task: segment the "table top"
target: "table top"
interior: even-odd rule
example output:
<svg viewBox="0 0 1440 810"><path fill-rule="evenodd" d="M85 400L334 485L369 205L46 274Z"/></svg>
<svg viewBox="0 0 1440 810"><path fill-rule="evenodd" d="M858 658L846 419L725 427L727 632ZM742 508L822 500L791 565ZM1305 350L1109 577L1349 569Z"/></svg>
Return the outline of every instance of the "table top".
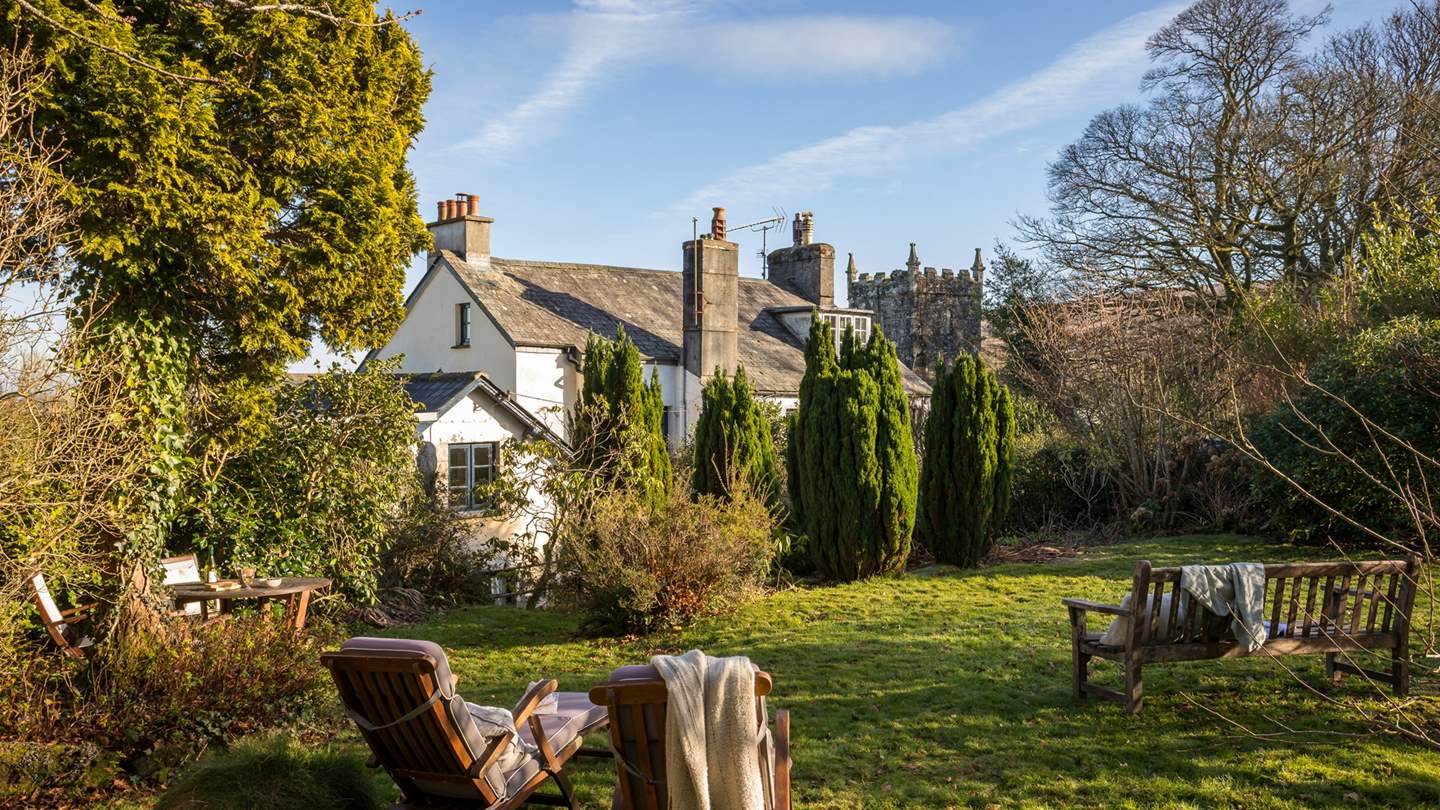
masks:
<svg viewBox="0 0 1440 810"><path fill-rule="evenodd" d="M286 595L328 587L332 582L326 578L311 578L283 577L277 587L252 586L219 591L211 590L204 582L175 584L168 586L177 602L221 600L251 598L265 598Z"/></svg>

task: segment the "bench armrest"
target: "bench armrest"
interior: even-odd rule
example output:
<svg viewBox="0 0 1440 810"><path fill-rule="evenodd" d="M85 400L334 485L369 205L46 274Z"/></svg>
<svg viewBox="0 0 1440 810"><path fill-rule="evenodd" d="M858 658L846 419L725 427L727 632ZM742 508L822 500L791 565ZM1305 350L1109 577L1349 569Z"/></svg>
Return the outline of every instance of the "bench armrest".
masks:
<svg viewBox="0 0 1440 810"><path fill-rule="evenodd" d="M1065 606L1083 611L1103 613L1121 616L1132 616L1132 610L1125 607L1095 602L1088 600L1072 598L1063 598L1062 602Z"/></svg>
<svg viewBox="0 0 1440 810"><path fill-rule="evenodd" d="M65 618L74 619L82 618L94 612L99 607L98 603L93 602L80 605L67 609L61 611L61 616Z"/></svg>

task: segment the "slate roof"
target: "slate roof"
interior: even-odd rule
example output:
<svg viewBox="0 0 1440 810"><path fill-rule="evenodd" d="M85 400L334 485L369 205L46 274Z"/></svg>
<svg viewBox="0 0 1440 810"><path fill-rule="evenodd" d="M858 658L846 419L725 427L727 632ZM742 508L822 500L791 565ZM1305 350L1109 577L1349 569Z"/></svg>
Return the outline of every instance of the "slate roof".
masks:
<svg viewBox="0 0 1440 810"><path fill-rule="evenodd" d="M465 263L454 253L444 252L443 257L515 345L583 348L589 332L611 337L620 322L643 356L657 361L679 363L682 343L682 274L675 271L613 266L492 258L489 270ZM808 301L765 280L741 277L738 285L739 359L758 392L795 395L804 372L803 342L792 334L770 310L811 307ZM928 396L930 388L916 375L905 368L907 389Z"/></svg>
<svg viewBox="0 0 1440 810"><path fill-rule="evenodd" d="M469 372L397 374L405 391L416 404L417 412L442 414L462 398L475 391L480 391L499 407L527 426L526 436L542 435L562 448L568 448L567 443L556 434L540 419L492 382L482 371Z"/></svg>
<svg viewBox="0 0 1440 810"><path fill-rule="evenodd" d="M416 404L419 411L438 413L468 391L475 382L478 372L458 372L454 373L398 374L405 391Z"/></svg>

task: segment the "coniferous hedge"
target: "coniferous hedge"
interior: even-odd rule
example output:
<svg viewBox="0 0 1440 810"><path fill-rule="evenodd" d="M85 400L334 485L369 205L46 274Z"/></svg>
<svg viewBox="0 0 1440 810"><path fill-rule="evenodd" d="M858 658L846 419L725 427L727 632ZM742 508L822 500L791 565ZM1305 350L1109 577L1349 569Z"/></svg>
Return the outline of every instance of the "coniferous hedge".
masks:
<svg viewBox="0 0 1440 810"><path fill-rule="evenodd" d="M645 492L652 503L663 504L670 490L672 469L663 431L664 404L657 376L647 385L644 380L638 351L621 326L617 326L616 338L613 342L592 334L587 339L583 368L584 380L572 430L572 442L580 459L598 474L618 484Z"/></svg>
<svg viewBox="0 0 1440 810"><path fill-rule="evenodd" d="M813 317L806 349L806 372L801 384L799 412L793 422L789 448L792 507L813 552L817 568L828 578L846 581L903 570L914 527L918 476L907 400L894 346L877 328L863 347L848 330L839 358L836 354L832 329L817 316Z"/></svg>
<svg viewBox="0 0 1440 810"><path fill-rule="evenodd" d="M723 373L716 373L702 391L702 410L694 432L694 467L691 486L696 495L730 496L730 486L738 479L743 480L755 495L774 508L780 501L778 460L769 424L760 409L743 367L737 369L733 379Z"/></svg>
<svg viewBox="0 0 1440 810"><path fill-rule="evenodd" d="M930 414L925 429L925 464L921 475L918 535L941 562L974 567L988 554L994 531L1008 514L1015 440L1015 421L1009 392L977 356L963 354L947 370L942 362L937 367Z"/></svg>

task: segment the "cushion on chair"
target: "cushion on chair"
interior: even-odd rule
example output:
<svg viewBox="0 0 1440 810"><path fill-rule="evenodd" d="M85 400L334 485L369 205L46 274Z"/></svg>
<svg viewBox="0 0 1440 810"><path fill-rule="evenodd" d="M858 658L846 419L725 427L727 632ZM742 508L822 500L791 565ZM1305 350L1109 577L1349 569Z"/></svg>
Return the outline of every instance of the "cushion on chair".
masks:
<svg viewBox="0 0 1440 810"><path fill-rule="evenodd" d="M534 715L541 723L551 748L557 753L576 739L595 730L605 723L607 716L607 708L591 703L587 694L575 692L557 692L551 694L555 699L555 710L551 713ZM518 733L523 745L534 746L535 742L531 724L527 722L521 724Z"/></svg>

